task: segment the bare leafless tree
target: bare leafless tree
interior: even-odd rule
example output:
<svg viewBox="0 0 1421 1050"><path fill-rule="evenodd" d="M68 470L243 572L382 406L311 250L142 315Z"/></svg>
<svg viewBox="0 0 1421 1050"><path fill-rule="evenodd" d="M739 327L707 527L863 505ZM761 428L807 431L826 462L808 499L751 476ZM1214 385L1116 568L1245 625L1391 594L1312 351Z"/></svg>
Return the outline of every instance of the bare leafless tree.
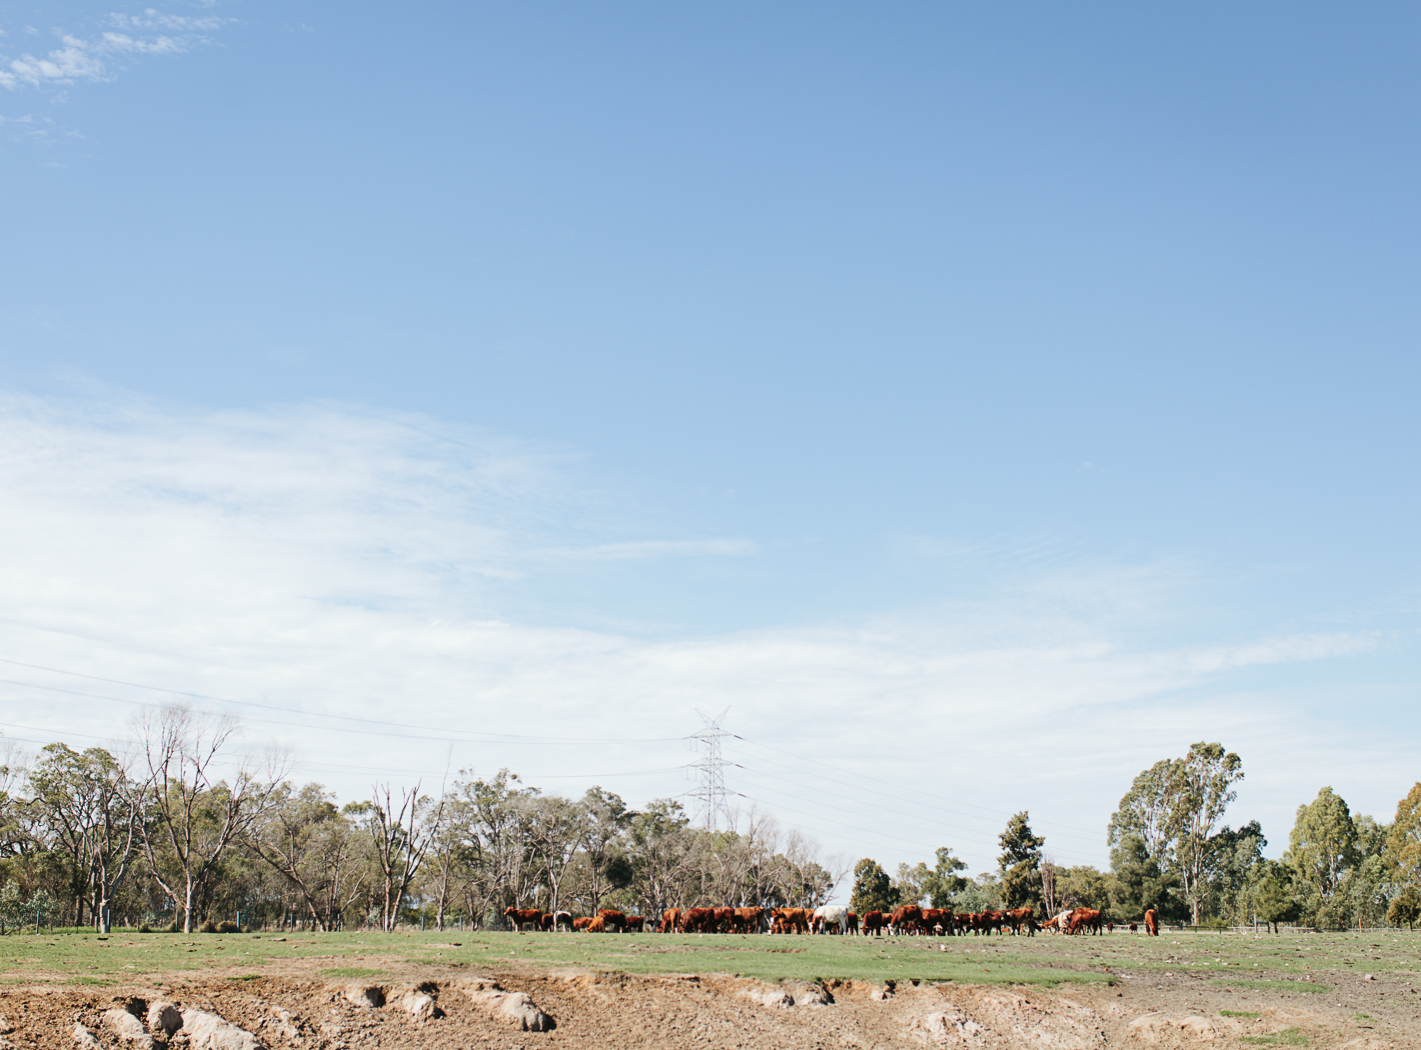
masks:
<svg viewBox="0 0 1421 1050"><path fill-rule="evenodd" d="M420 782L411 789L401 789L401 806L394 807L390 784L374 785L367 827L371 835L383 883L381 928L388 931L395 929L401 903L423 862L430 845L435 841L441 825L445 802L443 797L436 801L419 795Z"/></svg>
<svg viewBox="0 0 1421 1050"><path fill-rule="evenodd" d="M146 714L138 723L149 776L144 786L149 818L140 824L144 851L154 878L167 897L182 911L184 932L192 932L194 903L198 892L233 841L272 803L280 776L273 775L263 780L242 760L229 780L213 780L221 755L239 726L231 717L200 713L185 705L171 705Z"/></svg>

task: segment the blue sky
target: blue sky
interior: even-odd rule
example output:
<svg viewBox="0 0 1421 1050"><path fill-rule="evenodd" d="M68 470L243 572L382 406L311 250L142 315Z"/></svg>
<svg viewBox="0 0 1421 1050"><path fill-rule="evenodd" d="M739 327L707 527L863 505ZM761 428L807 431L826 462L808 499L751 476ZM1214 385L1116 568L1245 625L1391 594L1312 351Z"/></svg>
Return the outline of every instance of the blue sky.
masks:
<svg viewBox="0 0 1421 1050"><path fill-rule="evenodd" d="M0 636L0 655L71 671L318 712L397 709L504 730L568 724L570 737L676 738L728 705L728 727L862 778L914 783L991 812L959 849L985 868L1000 815L1024 807L1063 828L1100 829L1135 770L1205 737L1239 750L1251 774L1232 819L1262 818L1277 853L1297 805L1329 782L1358 808L1385 817L1419 774L1402 743L1416 730L1418 205L1419 14L1407 5L980 5L415 5L225 2L212 4L14 3L0 18L0 171L7 207L0 289L0 386L6 399L6 596L27 625ZM755 801L845 853L917 860L953 833L881 843L773 790L814 796L806 780L756 786ZM550 764L473 746L454 760L578 779L598 764L585 749ZM411 769L349 741L351 772L306 768L350 795L374 773ZM612 773L686 761L647 743L606 755ZM328 695L274 686L320 666L348 687ZM635 800L691 787L650 774L611 786ZM96 729L78 700L44 716L56 734ZM435 664L452 676L445 700L413 687ZM1104 861L1096 831L1078 856Z"/></svg>

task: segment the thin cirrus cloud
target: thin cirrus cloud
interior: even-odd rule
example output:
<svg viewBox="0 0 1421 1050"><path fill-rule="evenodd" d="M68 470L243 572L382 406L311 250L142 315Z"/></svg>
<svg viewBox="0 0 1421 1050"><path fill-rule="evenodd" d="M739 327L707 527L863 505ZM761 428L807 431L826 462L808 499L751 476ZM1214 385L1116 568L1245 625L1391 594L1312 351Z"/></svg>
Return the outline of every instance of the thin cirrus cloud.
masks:
<svg viewBox="0 0 1421 1050"><path fill-rule="evenodd" d="M1136 771L1207 736L1242 751L1251 776L1238 808L1282 840L1290 810L1317 790L1316 778L1404 792L1406 756L1383 740L1352 740L1366 764L1339 760L1336 742L1363 729L1330 725L1286 686L1256 679L1261 672L1364 658L1387 643L1368 633L1301 631L1193 645L1137 632L1141 617L1180 614L1183 570L1082 561L1015 576L983 597L883 615L664 637L574 626L563 616L558 581L582 562L643 564L647 559L772 557L749 539L655 535L656 523L630 520L621 505L643 505L588 485L576 454L408 417L334 404L301 404L258 411L192 412L106 394L76 399L0 398L0 728L11 741L121 745L143 706L180 699L242 717L247 743L291 748L299 777L325 782L346 799L368 792L371 781L510 767L547 789L575 793L600 782L635 802L694 791L685 737L701 726L697 713L732 709L726 725L741 736L727 781L740 807L772 812L842 854L916 862L944 843L986 868L1006 813L1028 808L1063 861L1105 862L1104 823ZM610 601L627 588L663 585L628 566L629 577L599 570L590 585ZM890 831L882 819L884 784L912 819Z"/></svg>
<svg viewBox="0 0 1421 1050"><path fill-rule="evenodd" d="M233 20L210 15L199 17L179 16L148 9L141 15L109 14L105 21L110 28L86 35L56 29L60 45L38 54L27 51L15 56L0 54L0 86L11 91L108 81L121 69L122 60L145 55L177 55L210 43L212 34Z"/></svg>

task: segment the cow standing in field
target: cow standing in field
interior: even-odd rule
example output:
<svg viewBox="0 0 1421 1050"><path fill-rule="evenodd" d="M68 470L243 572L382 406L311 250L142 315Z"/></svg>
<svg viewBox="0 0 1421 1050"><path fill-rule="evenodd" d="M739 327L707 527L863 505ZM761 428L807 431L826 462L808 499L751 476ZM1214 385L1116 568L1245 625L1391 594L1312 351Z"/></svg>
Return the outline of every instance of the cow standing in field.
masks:
<svg viewBox="0 0 1421 1050"><path fill-rule="evenodd" d="M681 916L681 910L673 908L664 911L662 919L658 926L658 932L665 933L675 932L680 928Z"/></svg>
<svg viewBox="0 0 1421 1050"><path fill-rule="evenodd" d="M913 933L917 932L922 928L923 920L922 909L917 905L907 905L896 908L889 919L889 932L896 935L906 932Z"/></svg>
<svg viewBox="0 0 1421 1050"><path fill-rule="evenodd" d="M860 930L860 920L858 915L851 911L847 915L847 932L851 935L858 935Z"/></svg>
<svg viewBox="0 0 1421 1050"><path fill-rule="evenodd" d="M504 915L512 929L517 932L522 932L523 925L532 925L535 930L540 928L544 912L534 909L521 910L510 906L505 910Z"/></svg>
<svg viewBox="0 0 1421 1050"><path fill-rule="evenodd" d="M639 915L627 916L624 928L626 932L643 932L645 927L645 918Z"/></svg>
<svg viewBox="0 0 1421 1050"><path fill-rule="evenodd" d="M681 917L680 932L712 933L716 932L714 909L704 908L693 908L685 911Z"/></svg>
<svg viewBox="0 0 1421 1050"><path fill-rule="evenodd" d="M943 936L951 935L955 929L954 913L950 910L931 908L923 908L922 912L923 918L923 927L925 932Z"/></svg>
<svg viewBox="0 0 1421 1050"><path fill-rule="evenodd" d="M1159 928L1157 914L1154 909L1149 909L1145 912L1144 921L1146 931L1149 936L1159 936Z"/></svg>
<svg viewBox="0 0 1421 1050"><path fill-rule="evenodd" d="M614 932L622 932L625 927L627 919L626 915L620 911L603 909L598 912L600 918L604 919L604 924L609 931Z"/></svg>
<svg viewBox="0 0 1421 1050"><path fill-rule="evenodd" d="M841 906L830 906L826 905L816 909L813 914L813 922L816 933L830 933L836 926L838 934L843 935L847 933L847 924L848 908Z"/></svg>
<svg viewBox="0 0 1421 1050"><path fill-rule="evenodd" d="M747 933L758 933L764 928L765 909L753 907L734 908L733 927L737 932Z"/></svg>
<svg viewBox="0 0 1421 1050"><path fill-rule="evenodd" d="M863 936L873 935L880 936L885 925L885 917L880 911L869 911L861 918Z"/></svg>
<svg viewBox="0 0 1421 1050"><path fill-rule="evenodd" d="M802 908L778 908L773 910L773 919L778 928L775 932L793 933L797 934L808 933L810 929L810 912Z"/></svg>
<svg viewBox="0 0 1421 1050"><path fill-rule="evenodd" d="M1067 933L1072 935L1089 931L1096 935L1100 934L1103 923L1102 912L1096 909L1078 908L1073 911Z"/></svg>
<svg viewBox="0 0 1421 1050"><path fill-rule="evenodd" d="M1006 913L1008 923L1011 927L1014 935L1018 935L1025 929L1028 935L1033 935L1037 932L1038 926L1034 916L1034 910L1030 908L1013 909Z"/></svg>
<svg viewBox="0 0 1421 1050"><path fill-rule="evenodd" d="M586 932L592 921L590 917L580 917L573 920L572 926L575 932Z"/></svg>

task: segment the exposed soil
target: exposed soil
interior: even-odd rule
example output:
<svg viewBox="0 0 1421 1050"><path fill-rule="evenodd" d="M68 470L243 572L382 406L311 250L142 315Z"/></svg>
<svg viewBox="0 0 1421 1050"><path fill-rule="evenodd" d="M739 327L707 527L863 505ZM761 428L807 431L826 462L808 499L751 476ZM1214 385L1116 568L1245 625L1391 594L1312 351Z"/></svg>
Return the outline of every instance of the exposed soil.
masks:
<svg viewBox="0 0 1421 1050"><path fill-rule="evenodd" d="M145 1016L151 1001L172 1001L184 1012L206 1010L253 1034L261 1047L312 1050L433 1050L594 1048L598 1050L739 1048L897 1047L1036 1048L1079 1050L1119 1046L1173 1048L1255 1045L1367 1048L1421 1047L1421 996L1399 976L1355 981L1324 994L1234 990L1183 975L1121 979L1118 985L1063 986L1055 990L1025 986L976 986L906 982L895 987L864 982L770 983L727 975L646 976L513 966L476 973L470 968L406 968L397 979L323 977L318 960L302 960L261 976L237 979L189 971L126 986L100 988L49 983L11 986L0 994L4 1046L74 1048L76 1021L94 1032L101 1047L133 1049L102 1018L114 1006ZM524 1031L517 1018L499 1015L500 991L524 993L557 1024L552 1031ZM202 1050L185 1029L154 1047Z"/></svg>

